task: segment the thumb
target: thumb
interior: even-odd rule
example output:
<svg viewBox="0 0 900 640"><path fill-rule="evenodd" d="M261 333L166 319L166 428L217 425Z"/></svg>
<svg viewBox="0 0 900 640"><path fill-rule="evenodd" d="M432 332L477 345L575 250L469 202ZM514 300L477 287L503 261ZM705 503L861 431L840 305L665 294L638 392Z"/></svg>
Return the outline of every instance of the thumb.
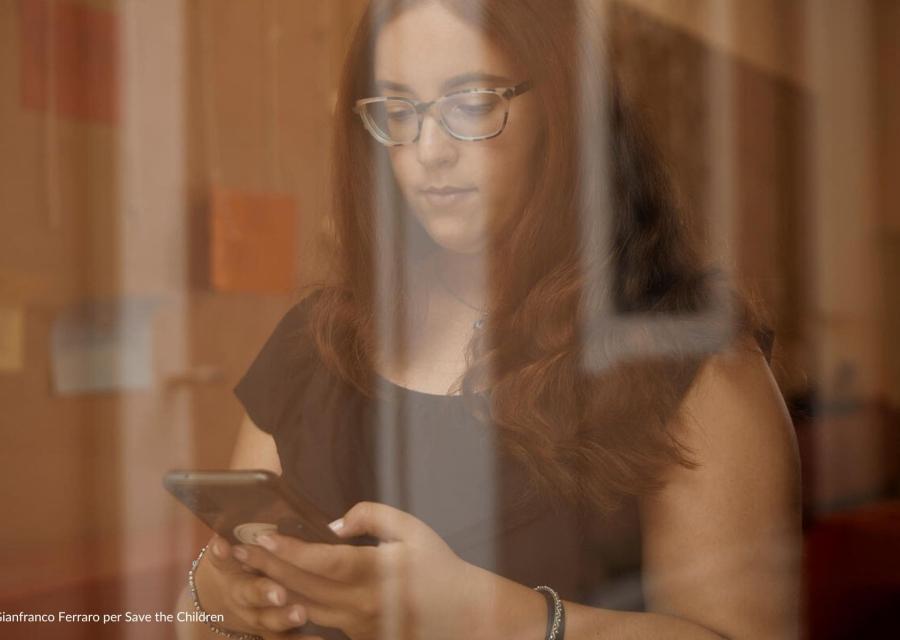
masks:
<svg viewBox="0 0 900 640"><path fill-rule="evenodd" d="M223 537L215 533L211 538L207 546L209 554L220 561L228 561L231 557L231 544Z"/></svg>
<svg viewBox="0 0 900 640"><path fill-rule="evenodd" d="M241 566L232 555L232 547L226 539L218 535L213 535L207 546L207 552L204 557L217 569L224 572L235 572L241 570Z"/></svg>
<svg viewBox="0 0 900 640"><path fill-rule="evenodd" d="M403 511L381 503L364 501L356 504L341 518L333 522L329 525L339 537L345 538L363 535L372 535L385 542L407 539L411 537L419 525L418 519Z"/></svg>

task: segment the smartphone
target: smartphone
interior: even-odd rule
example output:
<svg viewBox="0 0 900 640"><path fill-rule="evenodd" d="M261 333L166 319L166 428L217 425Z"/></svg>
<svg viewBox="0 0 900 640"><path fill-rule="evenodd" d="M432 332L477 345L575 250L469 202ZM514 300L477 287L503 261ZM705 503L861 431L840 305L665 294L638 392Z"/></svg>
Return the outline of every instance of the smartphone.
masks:
<svg viewBox="0 0 900 640"><path fill-rule="evenodd" d="M173 470L166 473L163 480L163 486L210 528L233 544L256 544L257 535L274 532L310 541L338 544L377 544L377 539L368 536L346 539L338 537L328 526L329 519L315 506L291 492L279 476L267 470L221 470L217 471Z"/></svg>

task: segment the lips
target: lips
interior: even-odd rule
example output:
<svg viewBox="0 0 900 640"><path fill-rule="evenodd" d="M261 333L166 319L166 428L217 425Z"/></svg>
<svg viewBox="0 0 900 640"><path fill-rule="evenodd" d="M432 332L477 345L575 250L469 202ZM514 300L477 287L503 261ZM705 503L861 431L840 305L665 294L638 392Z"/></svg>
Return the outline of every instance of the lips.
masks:
<svg viewBox="0 0 900 640"><path fill-rule="evenodd" d="M429 187L421 190L423 193L441 195L450 195L463 192L474 191L474 188L465 188L449 186L443 187Z"/></svg>
<svg viewBox="0 0 900 640"><path fill-rule="evenodd" d="M464 200L478 189L472 188L465 189L454 187L440 187L442 188L431 187L431 188L420 190L426 201L433 207L440 208L449 207L458 204Z"/></svg>

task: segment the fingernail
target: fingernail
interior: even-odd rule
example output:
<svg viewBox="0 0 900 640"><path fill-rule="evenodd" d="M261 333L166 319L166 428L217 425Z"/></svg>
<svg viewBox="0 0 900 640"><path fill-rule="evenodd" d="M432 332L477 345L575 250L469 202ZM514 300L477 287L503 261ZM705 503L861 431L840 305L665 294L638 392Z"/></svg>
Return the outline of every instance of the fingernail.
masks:
<svg viewBox="0 0 900 640"><path fill-rule="evenodd" d="M220 544L216 542L212 542L212 550L215 555L220 558L224 558L226 554L224 550Z"/></svg>
<svg viewBox="0 0 900 640"><path fill-rule="evenodd" d="M298 624L302 624L304 621L304 612L303 608L299 606L294 606L289 614L289 618L293 623Z"/></svg>
<svg viewBox="0 0 900 640"><path fill-rule="evenodd" d="M256 538L256 542L261 546L266 549L270 551L274 551L276 547L275 540L269 536L265 535L261 535Z"/></svg>
<svg viewBox="0 0 900 640"><path fill-rule="evenodd" d="M279 605L283 604L282 598L280 593L276 590L270 590L267 595L268 599L271 603L275 605Z"/></svg>
<svg viewBox="0 0 900 640"><path fill-rule="evenodd" d="M334 532L338 532L340 530L344 527L344 522L343 518L339 518L328 525Z"/></svg>
<svg viewBox="0 0 900 640"><path fill-rule="evenodd" d="M247 550L241 547L235 547L233 550L233 556L239 560L243 561L247 560L248 556Z"/></svg>

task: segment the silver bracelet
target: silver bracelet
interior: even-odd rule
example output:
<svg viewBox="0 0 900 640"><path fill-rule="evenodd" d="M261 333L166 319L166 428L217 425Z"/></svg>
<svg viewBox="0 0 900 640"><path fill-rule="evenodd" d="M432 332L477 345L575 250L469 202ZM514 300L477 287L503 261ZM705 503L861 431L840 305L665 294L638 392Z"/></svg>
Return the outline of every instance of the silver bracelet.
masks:
<svg viewBox="0 0 900 640"><path fill-rule="evenodd" d="M193 560L191 568L188 572L188 583L192 598L194 609L206 623L215 634L236 640L263 640L262 637L254 634L232 631L218 626L209 620L212 616L203 609L199 601L198 594L195 582L195 572L200 561L206 552L208 545L205 545L200 551L196 559Z"/></svg>
<svg viewBox="0 0 900 640"><path fill-rule="evenodd" d="M534 586L534 590L542 592L547 600L548 606L548 620L546 632L546 640L563 640L565 627L565 613L562 601L556 591L547 585Z"/></svg>

